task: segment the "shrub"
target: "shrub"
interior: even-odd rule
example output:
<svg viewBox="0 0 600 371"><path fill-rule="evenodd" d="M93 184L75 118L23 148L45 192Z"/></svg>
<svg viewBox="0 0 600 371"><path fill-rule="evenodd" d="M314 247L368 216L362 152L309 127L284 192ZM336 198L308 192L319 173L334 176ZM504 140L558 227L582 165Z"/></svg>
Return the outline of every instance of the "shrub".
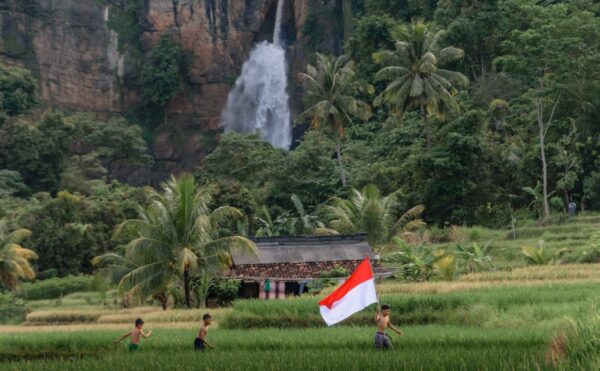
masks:
<svg viewBox="0 0 600 371"><path fill-rule="evenodd" d="M441 228L436 226L432 226L427 232L428 240L432 243L441 243L450 242L451 240L451 234L452 230L448 228Z"/></svg>
<svg viewBox="0 0 600 371"><path fill-rule="evenodd" d="M26 319L29 324L60 324L83 323L92 323L97 321L106 311L97 310L95 311L62 311L59 310L55 311L46 311L34 312L27 315Z"/></svg>
<svg viewBox="0 0 600 371"><path fill-rule="evenodd" d="M546 249L543 240L538 241L538 247L527 246L523 246L521 250L524 257L525 257L529 264L544 265L557 260L563 254L569 250L567 249L559 249L553 253Z"/></svg>
<svg viewBox="0 0 600 371"><path fill-rule="evenodd" d="M4 293L0 292L0 305L3 305L11 303L14 299L12 295L9 293Z"/></svg>
<svg viewBox="0 0 600 371"><path fill-rule="evenodd" d="M16 324L20 323L24 321L28 312L28 308L20 301L16 300L10 293L4 293L0 292L0 324Z"/></svg>
<svg viewBox="0 0 600 371"><path fill-rule="evenodd" d="M28 300L56 299L68 294L75 292L92 290L94 285L94 278L91 276L68 276L70 277L58 278L53 278L41 281L30 283L22 283L16 293L17 297Z"/></svg>
<svg viewBox="0 0 600 371"><path fill-rule="evenodd" d="M15 324L22 323L26 318L28 312L28 308L21 302L13 302L9 303L0 305L0 324Z"/></svg>
<svg viewBox="0 0 600 371"><path fill-rule="evenodd" d="M485 234L485 232L483 228L479 227L472 227L467 229L466 234L467 232L467 240L471 242L475 242L481 240Z"/></svg>
<svg viewBox="0 0 600 371"><path fill-rule="evenodd" d="M338 279L332 278L320 278L312 280L307 284L308 293L315 295L319 293L324 289L328 287L330 287L337 286L339 283Z"/></svg>
<svg viewBox="0 0 600 371"><path fill-rule="evenodd" d="M346 277L349 275L347 270L346 269L342 267L336 266L335 268L329 271L323 271L320 275L321 278L337 278Z"/></svg>
<svg viewBox="0 0 600 371"><path fill-rule="evenodd" d="M209 297L215 297L217 301L220 306L226 306L231 304L237 298L241 282L240 280L230 279L220 279L215 281L209 290Z"/></svg>

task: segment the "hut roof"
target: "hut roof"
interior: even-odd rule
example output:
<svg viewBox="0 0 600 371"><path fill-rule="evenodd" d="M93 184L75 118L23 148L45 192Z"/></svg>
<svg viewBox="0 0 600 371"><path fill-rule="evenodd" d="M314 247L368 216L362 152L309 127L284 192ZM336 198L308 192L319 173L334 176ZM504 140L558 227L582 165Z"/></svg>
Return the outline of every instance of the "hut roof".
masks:
<svg viewBox="0 0 600 371"><path fill-rule="evenodd" d="M249 254L244 252L234 253L232 257L234 265L293 263L340 261L360 260L364 259L367 255L373 258L373 253L366 239L366 235L361 234L357 235L336 236L316 237L277 237L255 238L254 241L257 247L258 255Z"/></svg>

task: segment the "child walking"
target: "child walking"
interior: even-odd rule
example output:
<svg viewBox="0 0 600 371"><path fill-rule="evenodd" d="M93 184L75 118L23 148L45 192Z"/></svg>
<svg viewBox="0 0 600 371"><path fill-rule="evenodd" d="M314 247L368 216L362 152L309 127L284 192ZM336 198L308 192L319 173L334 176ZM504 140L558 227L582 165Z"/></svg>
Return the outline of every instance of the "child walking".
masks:
<svg viewBox="0 0 600 371"><path fill-rule="evenodd" d="M375 335L375 349L389 349L394 348L388 336L385 332L388 326L399 335L403 336L403 332L399 329L392 325L390 321L391 307L387 304L383 304L380 308L379 304L377 307L376 317L377 331Z"/></svg>
<svg viewBox="0 0 600 371"><path fill-rule="evenodd" d="M148 333L144 333L143 329L142 329L144 322L141 318L135 319L135 328L131 331L125 334L113 342L116 344L120 343L124 339L129 336L130 338L130 342L128 348L130 352L136 352L139 348L139 342L141 337L146 338L151 336L152 330L148 331Z"/></svg>
<svg viewBox="0 0 600 371"><path fill-rule="evenodd" d="M203 325L199 331L198 337L195 338L194 345L195 349L200 351L204 351L206 347L213 349L215 347L206 341L206 336L208 332L208 329L212 322L211 314L207 313L203 315Z"/></svg>

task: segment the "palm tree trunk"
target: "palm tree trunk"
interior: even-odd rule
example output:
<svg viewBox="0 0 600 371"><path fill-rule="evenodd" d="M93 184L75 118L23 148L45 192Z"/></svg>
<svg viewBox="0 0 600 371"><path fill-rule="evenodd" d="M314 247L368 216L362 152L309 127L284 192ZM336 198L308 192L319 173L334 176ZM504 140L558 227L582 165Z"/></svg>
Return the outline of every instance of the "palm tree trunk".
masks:
<svg viewBox="0 0 600 371"><path fill-rule="evenodd" d="M541 101L538 104L537 111L539 132L540 148L540 152L542 164L542 175L543 197L544 216L547 218L550 216L550 212L548 198L548 187L547 164L545 152L545 126L543 121L543 117L542 110L543 109Z"/></svg>
<svg viewBox="0 0 600 371"><path fill-rule="evenodd" d="M423 117L425 128L426 137L427 143L427 150L430 154L432 146L430 130L429 123L429 119L425 108L424 105L421 105L421 110Z"/></svg>
<svg viewBox="0 0 600 371"><path fill-rule="evenodd" d="M189 269L190 268L186 267L183 273L184 289L186 308L191 309L191 305L190 284Z"/></svg>
<svg viewBox="0 0 600 371"><path fill-rule="evenodd" d="M342 161L341 154L341 141L339 135L336 135L336 149L337 159L340 171L340 177L342 184L343 187L346 188L347 184L344 166Z"/></svg>
<svg viewBox="0 0 600 371"><path fill-rule="evenodd" d="M164 292L160 292L155 295L155 299L157 299L160 303L163 310L167 310L168 299L165 293Z"/></svg>

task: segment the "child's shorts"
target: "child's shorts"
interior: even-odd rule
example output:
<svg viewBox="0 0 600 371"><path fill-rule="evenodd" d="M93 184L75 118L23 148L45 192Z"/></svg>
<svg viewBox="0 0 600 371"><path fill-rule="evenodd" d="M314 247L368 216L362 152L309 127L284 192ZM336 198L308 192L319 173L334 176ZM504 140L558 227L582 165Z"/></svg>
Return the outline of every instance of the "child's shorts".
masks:
<svg viewBox="0 0 600 371"><path fill-rule="evenodd" d="M203 351L205 350L205 346L203 341L200 338L196 337L194 343L194 347L196 350Z"/></svg>
<svg viewBox="0 0 600 371"><path fill-rule="evenodd" d="M139 350L139 345L137 344L130 343L128 347L128 348L130 352L134 352L138 350Z"/></svg>
<svg viewBox="0 0 600 371"><path fill-rule="evenodd" d="M379 332L376 332L374 340L375 340L375 348L378 349L389 349L393 347L391 342L387 334Z"/></svg>

